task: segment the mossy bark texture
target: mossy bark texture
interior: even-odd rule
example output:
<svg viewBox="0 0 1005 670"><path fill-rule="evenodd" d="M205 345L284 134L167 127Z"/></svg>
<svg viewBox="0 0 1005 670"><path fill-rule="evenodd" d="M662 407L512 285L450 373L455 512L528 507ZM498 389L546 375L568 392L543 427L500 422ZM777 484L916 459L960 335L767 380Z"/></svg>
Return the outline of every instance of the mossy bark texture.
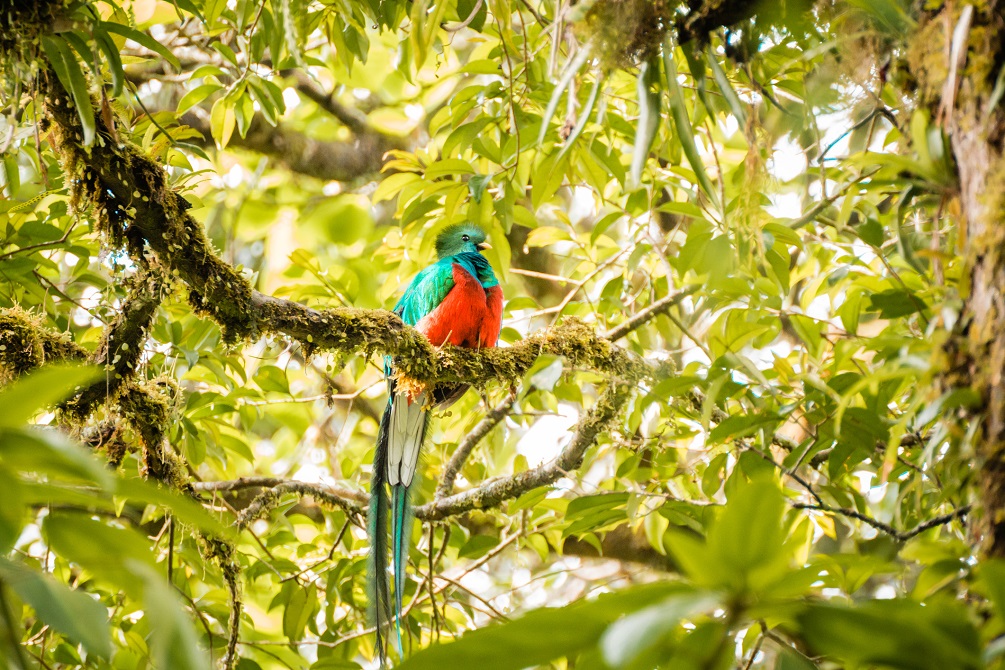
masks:
<svg viewBox="0 0 1005 670"><path fill-rule="evenodd" d="M969 273L963 316L947 341L944 383L949 388L971 387L983 400L967 418L981 424L977 448L982 514L976 516L975 531L984 556L1005 558L1005 150L1005 112L999 103L992 106L995 81L1005 61L1005 1L989 0L972 4L948 3L922 18L909 51L911 70L917 78L922 103L928 106L949 137L957 168L960 204L963 215L961 240Z"/></svg>

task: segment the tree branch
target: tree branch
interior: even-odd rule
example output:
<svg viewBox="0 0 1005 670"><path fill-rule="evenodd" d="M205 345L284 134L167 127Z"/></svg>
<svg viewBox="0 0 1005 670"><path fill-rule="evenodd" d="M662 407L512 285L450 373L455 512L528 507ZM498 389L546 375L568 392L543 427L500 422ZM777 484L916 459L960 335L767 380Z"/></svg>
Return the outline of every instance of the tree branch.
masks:
<svg viewBox="0 0 1005 670"><path fill-rule="evenodd" d="M264 515L279 505L282 495L289 493L294 493L300 495L309 495L324 504L341 509L350 515L364 516L364 510L358 499L357 493L348 489L295 481L284 481L258 495L247 508L241 511L236 522L238 528L245 528L248 524Z"/></svg>
<svg viewBox="0 0 1005 670"><path fill-rule="evenodd" d="M619 381L613 381L601 395L596 404L578 423L569 442L556 459L538 467L515 474L490 480L471 490L439 499L421 506L415 510L416 517L428 521L435 521L475 509L483 509L497 506L507 500L514 499L534 489L551 484L580 466L586 451L615 418L630 396L630 386Z"/></svg>
<svg viewBox="0 0 1005 670"><path fill-rule="evenodd" d="M49 363L82 360L88 356L88 352L82 347L75 343L71 335L43 327L39 318L16 305L10 308L0 309L0 381L6 376L16 377Z"/></svg>
<svg viewBox="0 0 1005 670"><path fill-rule="evenodd" d="M82 179L72 180L75 200L99 209L99 228L114 241L143 237L164 266L190 287L190 300L196 311L217 321L223 328L225 338L232 342L270 332L283 334L299 341L307 354L316 348L343 353L383 354L398 357L402 374L419 383L460 382L481 385L493 380L516 383L542 353L563 356L571 367L585 367L629 381L658 377L672 373L671 364L654 365L598 336L588 325L572 319L508 347L474 350L455 347L435 348L419 333L389 311L346 308L319 310L256 292L247 279L214 252L201 225L186 212L191 205L169 187L164 169L130 144L118 149L98 117L100 140L86 152L77 144L82 136L77 115L56 77L50 73L47 78L46 107L52 122L52 143L62 155L67 175L82 173Z"/></svg>
<svg viewBox="0 0 1005 670"><path fill-rule="evenodd" d="M596 404L578 423L568 444L556 459L533 469L487 481L469 491L437 499L415 509L415 517L424 521L437 521L474 510L495 507L537 488L551 484L580 466L587 450L616 417L630 395L631 387L623 382L613 381L602 394ZM278 506L282 495L289 493L312 497L323 503L363 517L369 500L367 493L343 487L287 480L271 477L248 477L235 480L192 483L195 492L229 492L249 488L265 488L238 517L237 526L243 527Z"/></svg>
<svg viewBox="0 0 1005 670"><path fill-rule="evenodd" d="M231 136L228 146L246 149L274 158L291 171L323 180L351 181L364 176L378 173L383 165L383 156L388 150L400 148L401 143L390 139L386 136L374 133L358 134L348 141L322 141L290 128L281 123L273 127L260 116L256 114L243 138L238 132ZM197 131L202 138L196 142L206 146L214 146L209 117L202 109L186 112L179 121Z"/></svg>
<svg viewBox="0 0 1005 670"><path fill-rule="evenodd" d="M925 531L935 527L949 523L968 514L973 506L969 504L958 508L952 512L926 521L907 531L899 531L895 528L870 516L853 509L840 507L835 507L825 504L792 503L792 507L798 509L822 511L856 519L885 533L894 539L903 542L908 540Z"/></svg>
<svg viewBox="0 0 1005 670"><path fill-rule="evenodd" d="M280 74L284 76L293 78L297 92L303 95L336 118L350 130L359 135L376 135L382 137L389 143L396 145L391 148L404 148L405 143L400 139L377 130L372 126L364 113L358 109L342 104L336 97L334 93L327 93L313 80L301 70L284 70Z"/></svg>
<svg viewBox="0 0 1005 670"><path fill-rule="evenodd" d="M156 270L144 270L129 280L130 290L116 318L105 330L103 337L96 350L90 357L90 361L105 368L105 378L82 390L66 404L68 411L79 420L87 417L100 401L116 397L123 384L132 378L143 351L147 331L161 302L161 278Z"/></svg>
<svg viewBox="0 0 1005 670"><path fill-rule="evenodd" d="M607 331L603 336L608 340L617 341L644 325L657 316L665 313L678 304L685 298L695 293L700 287L696 285L687 288L656 301L621 324Z"/></svg>

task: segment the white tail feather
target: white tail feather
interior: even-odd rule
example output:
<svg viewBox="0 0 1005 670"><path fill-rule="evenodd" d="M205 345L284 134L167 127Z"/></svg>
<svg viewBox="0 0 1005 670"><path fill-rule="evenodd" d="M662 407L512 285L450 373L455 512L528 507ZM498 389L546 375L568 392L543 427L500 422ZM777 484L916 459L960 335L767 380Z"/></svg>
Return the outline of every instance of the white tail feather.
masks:
<svg viewBox="0 0 1005 670"><path fill-rule="evenodd" d="M388 481L392 486L399 484L406 486L410 485L415 471L424 431L423 426L425 419L425 394L421 394L410 401L406 393L395 394L391 412L388 446Z"/></svg>

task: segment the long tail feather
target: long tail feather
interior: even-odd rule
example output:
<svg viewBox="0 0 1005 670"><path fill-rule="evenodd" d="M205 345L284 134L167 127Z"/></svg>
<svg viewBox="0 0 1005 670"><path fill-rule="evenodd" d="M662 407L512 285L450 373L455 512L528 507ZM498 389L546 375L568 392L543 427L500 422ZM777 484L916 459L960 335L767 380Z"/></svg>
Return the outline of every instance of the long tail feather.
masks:
<svg viewBox="0 0 1005 670"><path fill-rule="evenodd" d="M368 530L371 548L368 579L371 617L376 627L376 646L382 667L386 660L387 650L384 633L393 619L395 627L396 645L399 656L404 655L401 633L406 576L413 512L411 502L411 490L420 450L428 427L429 413L425 410L422 397L409 401L406 396L395 393L393 388L381 420L371 482L371 497ZM394 600L392 609L388 576L388 553L391 557ZM388 547L388 524L390 520L390 538L392 547ZM388 484L391 491L390 501L387 492Z"/></svg>
<svg viewBox="0 0 1005 670"><path fill-rule="evenodd" d="M392 560L394 571L395 628L398 653L403 656L403 649L401 635L403 600L405 588L405 573L408 557L412 516L411 495L411 486L392 486Z"/></svg>
<svg viewBox="0 0 1005 670"><path fill-rule="evenodd" d="M370 546L367 581L370 619L376 627L376 650L382 666L385 662L387 653L383 636L385 627L389 624L391 615L390 594L388 579L388 540L389 502L386 483L387 479L388 440L393 394L384 412L380 423L371 479L371 494L368 518L368 531Z"/></svg>

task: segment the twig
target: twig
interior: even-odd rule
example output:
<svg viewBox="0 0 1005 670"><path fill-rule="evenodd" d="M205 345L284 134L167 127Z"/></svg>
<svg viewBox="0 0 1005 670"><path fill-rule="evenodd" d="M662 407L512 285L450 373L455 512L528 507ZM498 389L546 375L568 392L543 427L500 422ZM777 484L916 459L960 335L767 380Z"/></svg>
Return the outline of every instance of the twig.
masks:
<svg viewBox="0 0 1005 670"><path fill-rule="evenodd" d="M240 620L242 609L242 603L240 597L240 588L237 574L229 574L226 568L224 568L224 577L228 587L228 591L231 604L230 613L228 619L228 626L229 632L226 652L222 662L224 670L232 670L235 666L238 659L236 651L240 632Z"/></svg>
<svg viewBox="0 0 1005 670"><path fill-rule="evenodd" d="M579 467L586 451L617 416L630 394L631 386L620 381L613 381L600 397L595 406L578 423L570 441L555 460L513 475L491 479L470 490L440 498L416 508L415 518L425 521L435 521L465 513L475 509L491 508L518 497L533 489L549 485ZM319 501L363 518L370 497L367 493L342 487L287 480L271 477L249 477L236 480L213 482L195 482L192 487L196 492L229 491L257 487L269 489L259 494L238 516L237 527L243 528L280 504L281 495L292 493L313 497Z"/></svg>
<svg viewBox="0 0 1005 670"><path fill-rule="evenodd" d="M236 522L238 528L244 528L253 521L278 506L282 495L289 493L312 496L319 501L341 509L347 513L362 516L363 510L353 491L324 485L295 481L285 481L258 495L247 508L241 511Z"/></svg>
<svg viewBox="0 0 1005 670"><path fill-rule="evenodd" d="M678 304L685 298L695 293L700 287L695 285L663 298L653 303L641 311L632 316L628 320L604 333L603 337L612 341L617 341L647 323L658 315L665 313L670 309Z"/></svg>
<svg viewBox="0 0 1005 670"><path fill-rule="evenodd" d="M307 572L312 571L326 562L331 560L337 547L342 540L348 528L351 521L347 518L331 547L326 557L309 566L305 567L297 572L280 579L280 583L284 583L293 580L299 581L299 577Z"/></svg>
<svg viewBox="0 0 1005 670"><path fill-rule="evenodd" d="M751 670L756 658L759 653L765 638L766 625L761 620L760 624L762 631L761 635L759 635L748 660L744 665L743 670Z"/></svg>
<svg viewBox="0 0 1005 670"><path fill-rule="evenodd" d="M459 24L452 26L443 25L443 29L448 32L457 32L468 26L473 21L483 4L484 0L477 0L474 7L467 18Z"/></svg>
<svg viewBox="0 0 1005 670"><path fill-rule="evenodd" d="M0 260L4 260L17 254L60 246L67 241L69 236L76 226L76 219L67 229L60 239L53 241L35 244L19 248L9 252L0 255Z"/></svg>
<svg viewBox="0 0 1005 670"><path fill-rule="evenodd" d="M949 523L968 514L972 510L972 505L968 504L956 509L952 512L926 521L907 531L898 531L892 526L853 509L822 504L792 503L793 507L797 509L814 510L826 512L856 519L881 531L901 542L908 540L923 532L932 528Z"/></svg>
<svg viewBox="0 0 1005 670"><path fill-rule="evenodd" d="M536 10L529 4L528 0L519 0L525 7L534 17L542 27L548 26L551 22L545 18Z"/></svg>

